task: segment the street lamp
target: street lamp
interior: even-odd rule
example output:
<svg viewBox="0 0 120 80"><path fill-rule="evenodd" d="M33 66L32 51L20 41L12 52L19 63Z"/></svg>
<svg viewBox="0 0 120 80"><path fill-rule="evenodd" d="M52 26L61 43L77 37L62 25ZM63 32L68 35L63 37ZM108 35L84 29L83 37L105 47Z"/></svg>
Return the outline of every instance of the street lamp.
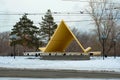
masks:
<svg viewBox="0 0 120 80"><path fill-rule="evenodd" d="M114 39L113 39L114 51L114 58L116 58L116 41L118 40Z"/></svg>
<svg viewBox="0 0 120 80"><path fill-rule="evenodd" d="M13 44L13 52L14 54L13 55L15 60L15 49L16 51L15 46L15 41L17 37L16 35L11 35L10 38L12 40Z"/></svg>
<svg viewBox="0 0 120 80"><path fill-rule="evenodd" d="M105 51L105 40L107 37L104 33L101 37L103 42L102 44L103 48L103 59L104 61Z"/></svg>

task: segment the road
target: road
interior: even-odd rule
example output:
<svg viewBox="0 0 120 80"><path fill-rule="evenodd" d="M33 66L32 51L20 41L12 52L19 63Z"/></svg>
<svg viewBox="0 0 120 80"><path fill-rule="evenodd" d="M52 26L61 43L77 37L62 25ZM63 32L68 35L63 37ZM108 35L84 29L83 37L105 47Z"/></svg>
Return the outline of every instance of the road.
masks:
<svg viewBox="0 0 120 80"><path fill-rule="evenodd" d="M36 70L34 69L35 70L29 69L12 69L4 68L0 68L0 77L22 77L37 78L120 78L120 73L112 72L100 71L102 72L94 71L87 71L73 70L57 70L43 69Z"/></svg>

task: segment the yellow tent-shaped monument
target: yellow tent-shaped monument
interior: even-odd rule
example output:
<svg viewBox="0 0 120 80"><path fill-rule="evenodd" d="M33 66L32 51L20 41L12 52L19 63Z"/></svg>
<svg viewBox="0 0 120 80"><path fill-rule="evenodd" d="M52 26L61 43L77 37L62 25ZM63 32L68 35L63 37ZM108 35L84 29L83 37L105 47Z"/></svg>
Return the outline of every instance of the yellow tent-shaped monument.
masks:
<svg viewBox="0 0 120 80"><path fill-rule="evenodd" d="M84 48L73 33L72 32L67 26L63 20L62 20L60 24L58 26L53 35L48 43L46 47L40 48L39 49L43 52L64 52L65 50L74 39L78 44L80 47L81 49L82 47L83 52L86 53L91 50L91 47L89 47L86 49L84 49Z"/></svg>

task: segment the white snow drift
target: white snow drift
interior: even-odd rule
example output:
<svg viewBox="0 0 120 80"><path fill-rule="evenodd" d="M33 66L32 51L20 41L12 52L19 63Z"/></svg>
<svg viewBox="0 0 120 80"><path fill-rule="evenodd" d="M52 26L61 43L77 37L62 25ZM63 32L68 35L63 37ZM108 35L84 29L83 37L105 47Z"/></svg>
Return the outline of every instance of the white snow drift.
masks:
<svg viewBox="0 0 120 80"><path fill-rule="evenodd" d="M23 68L32 69L58 69L73 70L82 70L97 71L107 71L116 72L120 72L120 57L118 57L115 59L112 57L105 58L105 60L102 59L102 57L92 57L91 60L40 60L40 58L30 57L30 56L28 57L16 57L15 59L12 57L0 57L0 67L9 68L20 68L25 69ZM29 58L34 58L32 59L27 59Z"/></svg>

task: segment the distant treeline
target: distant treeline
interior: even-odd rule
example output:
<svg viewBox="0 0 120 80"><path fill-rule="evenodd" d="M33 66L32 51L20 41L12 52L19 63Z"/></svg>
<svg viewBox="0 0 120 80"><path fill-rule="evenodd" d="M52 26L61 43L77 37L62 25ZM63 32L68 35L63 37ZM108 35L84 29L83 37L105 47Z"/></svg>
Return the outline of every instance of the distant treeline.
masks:
<svg viewBox="0 0 120 80"><path fill-rule="evenodd" d="M97 38L96 34L92 34L85 32L87 33L82 32L84 33L78 33L81 32L76 29L74 29L72 30L81 43L85 48L89 46L92 47L92 51L101 51L102 53L102 47L99 42ZM0 33L0 55L9 55L13 54L13 50L14 52L13 47L14 46L10 46L9 37L10 32L8 31L9 32L4 32ZM66 52L82 52L82 50L77 43L78 42L73 41L66 50ZM16 55L21 56L19 55L23 55L24 49L24 47L19 45L16 45L16 49L15 51ZM120 56L120 51L119 53L120 47L120 41L117 41L116 44L116 52L117 56ZM111 56L114 55L114 47L112 47L110 51L108 52L110 53L104 53ZM32 52L37 50L34 48L27 48L26 51L30 52L30 51Z"/></svg>

